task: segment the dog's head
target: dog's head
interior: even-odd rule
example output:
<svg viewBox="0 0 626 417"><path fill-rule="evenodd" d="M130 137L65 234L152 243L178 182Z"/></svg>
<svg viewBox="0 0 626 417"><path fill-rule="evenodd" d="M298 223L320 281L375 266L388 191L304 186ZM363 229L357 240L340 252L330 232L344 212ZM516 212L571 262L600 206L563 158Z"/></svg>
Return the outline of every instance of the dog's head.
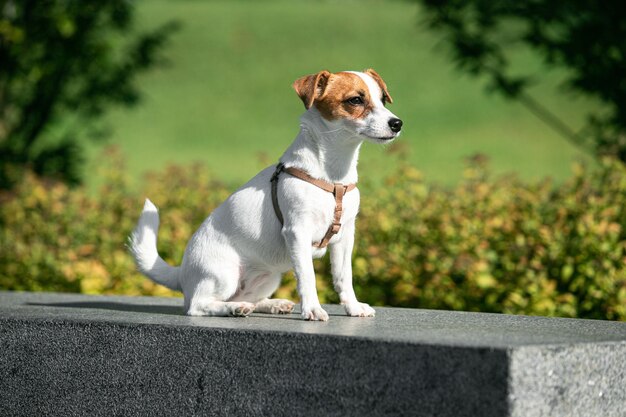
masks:
<svg viewBox="0 0 626 417"><path fill-rule="evenodd" d="M348 130L355 135L378 143L391 141L399 135L402 127L402 121L384 106L393 101L382 78L372 69L368 69L363 72L344 72L332 73L325 71L302 77L294 82L293 87L302 100L306 109L315 107L323 119L335 128Z"/></svg>

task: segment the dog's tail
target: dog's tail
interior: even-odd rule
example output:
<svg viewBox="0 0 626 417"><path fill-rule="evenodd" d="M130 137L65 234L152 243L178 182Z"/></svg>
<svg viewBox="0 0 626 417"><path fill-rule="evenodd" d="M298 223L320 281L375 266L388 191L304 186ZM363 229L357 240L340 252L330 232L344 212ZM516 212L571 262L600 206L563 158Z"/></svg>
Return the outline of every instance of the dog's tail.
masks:
<svg viewBox="0 0 626 417"><path fill-rule="evenodd" d="M143 210L136 227L128 239L128 247L135 260L138 270L156 282L173 290L181 290L179 279L180 267L174 267L169 265L159 256L156 243L159 224L159 215L156 206L148 199L146 199Z"/></svg>

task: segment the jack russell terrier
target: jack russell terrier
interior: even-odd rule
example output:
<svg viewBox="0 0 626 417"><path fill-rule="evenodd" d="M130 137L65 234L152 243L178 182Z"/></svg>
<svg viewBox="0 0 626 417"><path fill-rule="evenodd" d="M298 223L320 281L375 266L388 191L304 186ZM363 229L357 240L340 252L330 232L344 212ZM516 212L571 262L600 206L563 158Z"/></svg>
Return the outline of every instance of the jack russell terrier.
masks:
<svg viewBox="0 0 626 417"><path fill-rule="evenodd" d="M295 304L289 300L269 298L279 286L282 274L293 268L297 279L297 288L301 298L301 314L304 319L327 321L329 316L319 303L312 259L322 257L329 246L334 286L348 316L373 317L376 312L369 305L358 301L353 290L351 259L354 244L355 224L360 198L357 187L357 159L362 142L389 143L401 133L402 121L384 107L392 99L382 78L372 68L361 72L321 72L303 77L294 82L293 87L307 109L301 118L299 134L282 156L278 165L263 170L221 204L203 223L191 238L186 248L181 267L170 266L158 255L156 243L159 221L157 209L150 199L146 201L137 226L129 238L129 247L139 270L154 281L171 289L183 292L185 313L194 316L248 316L253 312L277 314L291 313Z"/></svg>

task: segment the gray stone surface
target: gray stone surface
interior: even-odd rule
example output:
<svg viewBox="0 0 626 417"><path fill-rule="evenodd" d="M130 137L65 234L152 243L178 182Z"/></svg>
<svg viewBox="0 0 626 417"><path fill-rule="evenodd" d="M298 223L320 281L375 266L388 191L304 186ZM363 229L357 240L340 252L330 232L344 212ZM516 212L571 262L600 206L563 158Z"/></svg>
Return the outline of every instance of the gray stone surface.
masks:
<svg viewBox="0 0 626 417"><path fill-rule="evenodd" d="M297 314L284 316L255 315L247 318L203 318L183 316L181 299L145 297L107 297L60 294L0 292L0 416L62 415L145 416L161 415L284 416L626 416L626 323L408 309L378 308L376 318L348 318L339 306L326 306L332 318L326 323L303 322Z"/></svg>

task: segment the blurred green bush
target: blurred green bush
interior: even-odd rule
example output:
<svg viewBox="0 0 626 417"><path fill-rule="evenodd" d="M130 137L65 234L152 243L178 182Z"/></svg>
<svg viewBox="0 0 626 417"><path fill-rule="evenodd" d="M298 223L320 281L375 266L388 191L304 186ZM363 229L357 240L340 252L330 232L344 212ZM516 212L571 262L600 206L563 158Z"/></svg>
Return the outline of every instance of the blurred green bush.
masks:
<svg viewBox="0 0 626 417"><path fill-rule="evenodd" d="M484 157L476 157L469 161L463 180L453 189L427 184L416 169L401 163L394 174L387 178L384 187L363 184L353 266L356 292L362 301L378 305L604 319L626 320L626 170L622 164L608 160L592 170L577 165L569 181L556 185L548 180L528 184L513 176L492 178ZM120 154L110 150L102 174L106 180L96 196L88 194L85 190L26 176L17 189L0 195L0 289L10 290L51 291L140 295L175 295L137 273L124 244L140 212L144 197L150 196L162 212L159 246L162 257L172 264L179 264L187 241L209 212L232 191L202 166L171 167L161 173L149 175L139 191L130 188ZM316 260L319 296L323 302L338 302L331 284L329 259ZM293 276L288 273L276 296L297 298Z"/></svg>

